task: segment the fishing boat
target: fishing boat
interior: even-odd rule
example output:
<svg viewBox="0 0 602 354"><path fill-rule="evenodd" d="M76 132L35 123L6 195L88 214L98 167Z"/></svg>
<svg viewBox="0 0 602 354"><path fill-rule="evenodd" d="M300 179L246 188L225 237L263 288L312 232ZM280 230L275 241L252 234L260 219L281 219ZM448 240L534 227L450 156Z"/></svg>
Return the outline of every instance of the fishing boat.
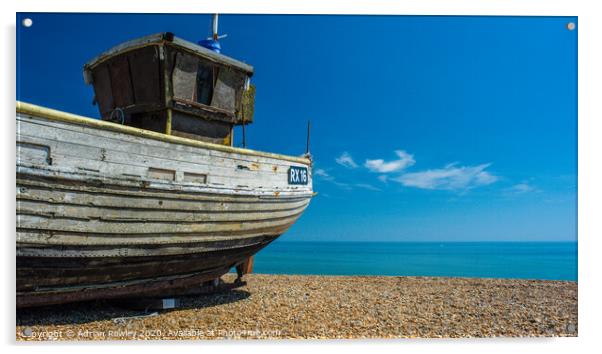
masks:
<svg viewBox="0 0 602 354"><path fill-rule="evenodd" d="M167 33L161 33L119 44L84 65L84 80L93 87L101 119L89 118L17 101L16 114L17 137L16 182L17 191L16 270L17 308L98 299L160 296L196 287L219 278L234 267L240 276L252 269L252 256L286 231L303 213L313 196L310 154L288 156L233 146L234 126L242 126L244 143L245 126L253 122L255 87L249 82L254 71L250 65L221 54L215 16L213 36L196 44Z"/></svg>

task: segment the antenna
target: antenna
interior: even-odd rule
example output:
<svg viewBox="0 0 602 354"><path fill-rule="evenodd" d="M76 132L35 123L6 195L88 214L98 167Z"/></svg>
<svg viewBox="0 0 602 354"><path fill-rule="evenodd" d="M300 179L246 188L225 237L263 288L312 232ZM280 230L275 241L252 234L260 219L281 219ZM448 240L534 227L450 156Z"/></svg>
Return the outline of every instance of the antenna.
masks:
<svg viewBox="0 0 602 354"><path fill-rule="evenodd" d="M212 25L213 27L213 40L217 40L219 39L218 32L218 14L214 14L213 17Z"/></svg>
<svg viewBox="0 0 602 354"><path fill-rule="evenodd" d="M218 25L219 17L218 13L213 15L212 26L212 35L211 37L207 37L207 40L212 40L217 41L220 39L225 38L229 35L225 34L221 35L218 34Z"/></svg>
<svg viewBox="0 0 602 354"><path fill-rule="evenodd" d="M218 26L219 14L213 14L212 27L212 36L206 38L197 42L200 45L217 53L221 53L221 46L219 43L219 39L227 37L227 34L221 35L221 37L218 33Z"/></svg>
<svg viewBox="0 0 602 354"><path fill-rule="evenodd" d="M310 155L310 134L311 122L312 121L308 120L307 129L307 133L306 150L306 155Z"/></svg>

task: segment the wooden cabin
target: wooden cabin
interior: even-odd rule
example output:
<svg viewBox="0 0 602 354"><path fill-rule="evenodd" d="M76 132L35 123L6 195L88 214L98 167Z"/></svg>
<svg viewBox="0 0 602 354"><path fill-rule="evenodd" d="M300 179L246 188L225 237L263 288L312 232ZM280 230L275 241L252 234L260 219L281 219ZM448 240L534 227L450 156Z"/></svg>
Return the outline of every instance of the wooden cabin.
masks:
<svg viewBox="0 0 602 354"><path fill-rule="evenodd" d="M253 121L255 87L249 83L254 67L193 43L177 38L171 33L161 33L126 42L107 51L84 65L84 78L87 84L93 84L95 94L94 103L98 105L102 119L130 126L172 135L219 144L232 145L234 126L248 124Z"/></svg>

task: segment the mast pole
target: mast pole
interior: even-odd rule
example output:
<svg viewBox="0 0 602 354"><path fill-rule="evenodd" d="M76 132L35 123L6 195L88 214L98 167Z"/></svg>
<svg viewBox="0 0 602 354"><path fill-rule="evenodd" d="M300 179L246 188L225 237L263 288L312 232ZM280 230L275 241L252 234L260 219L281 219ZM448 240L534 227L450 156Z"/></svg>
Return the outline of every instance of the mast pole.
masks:
<svg viewBox="0 0 602 354"><path fill-rule="evenodd" d="M213 26L213 40L217 41L218 39L218 14L214 14L213 17L212 28Z"/></svg>
<svg viewBox="0 0 602 354"><path fill-rule="evenodd" d="M309 155L310 151L310 132L311 122L312 121L308 120L307 129L307 133L306 150L306 155Z"/></svg>

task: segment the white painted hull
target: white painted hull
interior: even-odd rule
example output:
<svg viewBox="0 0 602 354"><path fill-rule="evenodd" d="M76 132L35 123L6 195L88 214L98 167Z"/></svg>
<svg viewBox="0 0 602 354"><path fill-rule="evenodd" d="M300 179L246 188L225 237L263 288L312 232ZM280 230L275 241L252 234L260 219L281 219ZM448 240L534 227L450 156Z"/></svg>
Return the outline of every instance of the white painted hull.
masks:
<svg viewBox="0 0 602 354"><path fill-rule="evenodd" d="M224 273L231 267L252 255L284 232L300 217L313 195L310 160L194 142L180 138L161 138L160 134L137 134L135 130L104 122L89 123L81 119L62 119L28 111L17 113L17 281L18 300L23 306L70 301L76 298L59 294L87 293L85 299L122 296L133 292L110 291L116 287L145 284L158 279L166 280L192 277L198 280ZM306 167L309 173L308 185L288 185L288 170L290 166Z"/></svg>

